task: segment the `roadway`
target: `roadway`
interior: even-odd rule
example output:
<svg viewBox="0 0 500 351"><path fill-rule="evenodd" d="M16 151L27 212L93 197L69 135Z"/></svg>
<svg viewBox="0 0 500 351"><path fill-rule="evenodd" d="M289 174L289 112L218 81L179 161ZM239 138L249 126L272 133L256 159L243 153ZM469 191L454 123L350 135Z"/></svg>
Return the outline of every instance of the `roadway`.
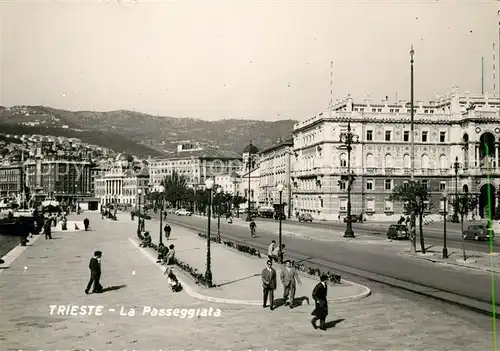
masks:
<svg viewBox="0 0 500 351"><path fill-rule="evenodd" d="M423 230L426 246L443 246L443 236L444 230L442 222L435 222L423 226ZM366 235L371 235L379 237L386 235L389 225L393 223L364 222L366 223L353 223L353 228L354 232ZM305 223L294 220L287 220L282 222L299 226L314 228L329 229L341 231L345 231L346 224L342 222L312 222ZM447 222L447 246L455 248L462 248L461 224ZM466 240L466 249L474 251L486 253L490 252L490 245L489 241L482 241ZM259 221L268 222L276 222L278 220L262 218L255 218L257 225ZM419 228L417 223L417 245L419 248ZM464 228L471 224L478 224L483 222L476 222L464 223ZM495 242L493 242L493 251L498 252Z"/></svg>
<svg viewBox="0 0 500 351"><path fill-rule="evenodd" d="M332 268L343 275L353 274L367 278L378 277L371 280L381 282L400 281L405 284L418 286L421 292L408 288L407 290L442 299L438 296L454 296L454 300L461 299L470 301L464 304L472 307L472 302L477 301L481 306L477 310L487 311L491 303L492 275L487 273L463 268L459 269L430 263L426 261L405 257L395 254L389 254L383 250L377 249L377 245L358 245L354 242L329 242L304 239L299 237L285 236L287 255L313 265ZM259 228L257 238L253 239L249 237L249 229L238 225L228 224L221 220L221 236L226 239L240 242L257 248L266 252L270 241L277 238L276 231L270 231ZM169 215L167 221L174 225L181 225L200 232L206 232L207 224L207 217ZM494 279L495 292L495 300L500 302L500 282ZM217 229L217 220L212 220L211 230L214 236ZM452 300L447 298L441 300Z"/></svg>

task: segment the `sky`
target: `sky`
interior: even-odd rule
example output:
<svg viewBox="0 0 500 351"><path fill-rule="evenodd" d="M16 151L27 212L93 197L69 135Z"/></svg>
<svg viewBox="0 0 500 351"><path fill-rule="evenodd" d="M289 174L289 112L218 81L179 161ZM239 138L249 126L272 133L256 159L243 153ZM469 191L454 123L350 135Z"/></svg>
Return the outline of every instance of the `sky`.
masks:
<svg viewBox="0 0 500 351"><path fill-rule="evenodd" d="M458 86L460 90L481 93L481 58L484 57L484 91L493 94L493 42L498 53L499 20L499 3L492 1L354 1L224 1L64 0L0 1L0 106L41 105L70 110L108 111L126 109L155 115L218 120L228 118L268 120L292 119L303 120L325 110L330 100L344 99L349 93L356 101L371 97L374 101L389 97L389 101L410 100L410 45L415 49L415 100L429 100ZM333 64L332 94L330 87L331 60Z"/></svg>

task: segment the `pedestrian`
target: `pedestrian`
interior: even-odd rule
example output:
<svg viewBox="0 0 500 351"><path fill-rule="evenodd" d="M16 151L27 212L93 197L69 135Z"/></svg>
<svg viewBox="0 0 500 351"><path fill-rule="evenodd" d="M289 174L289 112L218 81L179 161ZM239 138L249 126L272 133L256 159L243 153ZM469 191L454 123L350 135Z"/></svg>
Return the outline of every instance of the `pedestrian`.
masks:
<svg viewBox="0 0 500 351"><path fill-rule="evenodd" d="M315 302L315 309L311 314L315 317L310 321L314 329L318 329L316 323L319 319L320 323L319 329L326 330L325 321L328 314L327 289L327 276L323 274L320 278L320 283L317 284L313 290L312 295Z"/></svg>
<svg viewBox="0 0 500 351"><path fill-rule="evenodd" d="M167 269L164 274L165 275L167 275L168 282L173 292L178 292L182 290L182 286L173 272L171 268L167 268Z"/></svg>
<svg viewBox="0 0 500 351"><path fill-rule="evenodd" d="M168 240L170 236L171 232L171 228L169 224L167 223L164 227L164 231L166 239Z"/></svg>
<svg viewBox="0 0 500 351"><path fill-rule="evenodd" d="M152 243L152 239L149 233L150 232L145 232L145 233L142 240L141 244L138 246L143 247L151 247Z"/></svg>
<svg viewBox="0 0 500 351"><path fill-rule="evenodd" d="M284 262L285 246L285 244L283 244L282 243L281 248L278 253L279 257L279 262L282 263Z"/></svg>
<svg viewBox="0 0 500 351"><path fill-rule="evenodd" d="M158 255L156 263L166 262L166 257L169 251L169 249L162 243L161 242L158 246Z"/></svg>
<svg viewBox="0 0 500 351"><path fill-rule="evenodd" d="M141 231L144 232L145 230L145 218L143 217L140 219L141 223Z"/></svg>
<svg viewBox="0 0 500 351"><path fill-rule="evenodd" d="M167 211L164 211L163 213L163 217L166 221L167 217Z"/></svg>
<svg viewBox="0 0 500 351"><path fill-rule="evenodd" d="M43 230L44 230L45 239L52 239L51 234L51 224L52 220L51 218L47 218L44 224Z"/></svg>
<svg viewBox="0 0 500 351"><path fill-rule="evenodd" d="M277 281L277 275L275 270L272 266L272 260L267 260L267 267L262 270L261 276L263 287L263 308L267 308L267 301L269 295L270 308L271 312L274 308L274 290L276 289Z"/></svg>
<svg viewBox="0 0 500 351"><path fill-rule="evenodd" d="M88 231L89 225L89 219L87 218L85 218L83 222L84 224L85 231Z"/></svg>
<svg viewBox="0 0 500 351"><path fill-rule="evenodd" d="M277 257L275 258L274 254L276 251L275 252L276 246L276 241L274 240L273 239L268 247L268 257L271 261L276 259L277 262Z"/></svg>
<svg viewBox="0 0 500 351"><path fill-rule="evenodd" d="M169 249L165 259L162 265L167 265L173 264L173 261L175 257L175 247L172 243L169 247Z"/></svg>
<svg viewBox="0 0 500 351"><path fill-rule="evenodd" d="M102 293L103 288L100 283L101 273L101 265L102 251L94 251L94 257L91 258L89 263L90 275L90 279L85 290L85 293L88 294L92 286L94 287L92 293Z"/></svg>
<svg viewBox="0 0 500 351"><path fill-rule="evenodd" d="M300 285L302 284L298 274L294 267L291 266L291 261L287 260L285 263L285 267L281 270L280 279L283 285L284 290L283 299L285 301L285 305L289 305L291 310L294 306L294 301L296 289L296 281Z"/></svg>

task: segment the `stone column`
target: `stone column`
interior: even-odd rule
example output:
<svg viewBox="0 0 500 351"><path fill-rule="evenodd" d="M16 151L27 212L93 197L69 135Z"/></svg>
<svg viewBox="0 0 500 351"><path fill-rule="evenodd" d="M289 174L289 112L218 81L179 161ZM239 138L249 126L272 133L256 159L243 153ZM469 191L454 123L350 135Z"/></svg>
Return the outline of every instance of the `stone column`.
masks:
<svg viewBox="0 0 500 351"><path fill-rule="evenodd" d="M495 167L496 169L500 168L499 163L499 143L496 143L495 146Z"/></svg>
<svg viewBox="0 0 500 351"><path fill-rule="evenodd" d="M476 143L475 145L474 143L475 152L474 161L475 159L474 163L475 167L478 167L480 165L479 154L479 148Z"/></svg>

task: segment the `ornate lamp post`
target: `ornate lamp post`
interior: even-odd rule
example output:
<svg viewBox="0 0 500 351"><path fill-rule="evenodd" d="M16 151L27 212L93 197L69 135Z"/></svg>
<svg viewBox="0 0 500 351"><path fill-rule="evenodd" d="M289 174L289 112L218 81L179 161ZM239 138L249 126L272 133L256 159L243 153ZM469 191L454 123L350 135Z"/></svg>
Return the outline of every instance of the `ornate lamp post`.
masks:
<svg viewBox="0 0 500 351"><path fill-rule="evenodd" d="M220 229L220 224L221 200L223 189L220 187L218 187L216 191L217 195L217 235L217 239L219 243L221 242Z"/></svg>
<svg viewBox="0 0 500 351"><path fill-rule="evenodd" d="M212 282L211 261L211 253L210 249L211 241L211 218L212 196L212 190L214 185L214 181L210 178L205 181L206 189L210 192L208 193L209 199L208 214L207 243L207 249L206 268L205 279L208 285L208 286L212 286Z"/></svg>
<svg viewBox="0 0 500 351"><path fill-rule="evenodd" d="M138 197L138 216L137 233L140 234L141 232L141 199L142 189L138 189L137 191Z"/></svg>
<svg viewBox="0 0 500 351"><path fill-rule="evenodd" d="M444 235L443 239L444 239L442 255L443 259L447 259L448 258L447 241L447 230L446 226L447 218L447 191L443 192L442 196L444 204L444 210L443 214L444 220L444 226L443 231L444 229Z"/></svg>
<svg viewBox="0 0 500 351"><path fill-rule="evenodd" d="M282 196L284 188L284 185L280 183L280 184L277 185L277 189L279 193L279 211L278 215L279 219L279 263L283 263L282 241L282 216L283 212L282 207Z"/></svg>
<svg viewBox="0 0 500 351"><path fill-rule="evenodd" d="M159 238L159 244L163 244L163 233L162 226L163 226L162 222L164 206L164 193L165 189L163 185L160 185L158 188L158 192L160 204L160 219Z"/></svg>
<svg viewBox="0 0 500 351"><path fill-rule="evenodd" d="M249 154L248 155L247 165L248 173L248 205L246 221L248 222L252 221L251 206L251 172L254 167L256 162L256 158L258 151L257 147L250 142L250 144L244 149L243 153Z"/></svg>
<svg viewBox="0 0 500 351"><path fill-rule="evenodd" d="M454 211L453 215L452 220L455 224L459 222L459 216L458 211L459 213L458 202L458 171L461 167L461 166L458 160L458 156L457 156L454 163L453 162L453 167L455 174L455 198Z"/></svg>
<svg viewBox="0 0 500 351"><path fill-rule="evenodd" d="M351 126L349 121L348 123L347 132L340 135L340 140L344 145L341 146L342 149L346 149L348 154L347 165L347 182L348 180L347 189L348 193L347 208L347 225L346 230L344 236L346 238L354 238L355 236L352 228L351 207L351 190L352 184L354 180L354 176L351 172L351 158L352 144L359 143L359 136L355 134L351 131Z"/></svg>

